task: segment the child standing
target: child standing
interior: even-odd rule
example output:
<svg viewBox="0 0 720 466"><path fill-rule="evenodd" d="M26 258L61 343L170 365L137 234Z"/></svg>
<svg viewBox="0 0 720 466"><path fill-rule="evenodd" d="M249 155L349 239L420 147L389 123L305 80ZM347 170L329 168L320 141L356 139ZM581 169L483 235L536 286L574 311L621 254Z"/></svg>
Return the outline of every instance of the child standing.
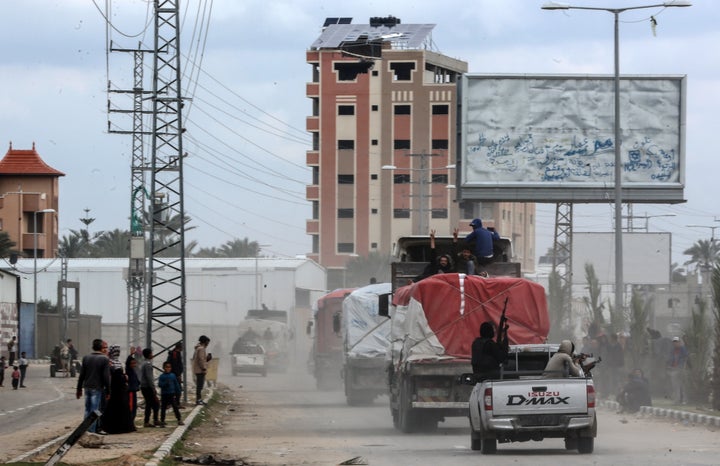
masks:
<svg viewBox="0 0 720 466"><path fill-rule="evenodd" d="M172 365L170 361L163 363L163 369L164 373L158 378L158 383L161 393L161 420L160 425L164 428L167 407L172 406L178 425L185 425L181 418L178 400L181 393L181 388L176 376L172 371Z"/></svg>
<svg viewBox="0 0 720 466"><path fill-rule="evenodd" d="M17 390L19 385L20 377L20 373L19 369L17 365L15 365L14 367L13 365L12 380L12 386L14 390Z"/></svg>

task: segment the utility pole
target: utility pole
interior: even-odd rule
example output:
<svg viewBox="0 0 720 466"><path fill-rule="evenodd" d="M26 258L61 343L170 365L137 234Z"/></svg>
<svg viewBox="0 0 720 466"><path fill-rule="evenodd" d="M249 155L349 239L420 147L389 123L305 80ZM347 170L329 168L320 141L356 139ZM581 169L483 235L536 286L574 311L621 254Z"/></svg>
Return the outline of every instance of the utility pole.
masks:
<svg viewBox="0 0 720 466"><path fill-rule="evenodd" d="M133 88L128 90L116 90L109 88L112 81L108 80L108 94L130 94L133 99L132 110L113 108L109 103L108 110L109 114L129 114L132 118L132 131L113 128L108 120L108 131L117 134L130 134L132 138L131 197L130 230L131 234L129 263L126 276L128 305L127 320L128 324L126 341L127 347L141 345L145 340L146 274L145 234L147 230L146 221L147 215L145 199L147 199L146 172L150 168L146 165L144 150L144 138L152 134L144 130L143 117L151 112L144 110L144 100L151 93L144 90L143 78L144 54L153 51L143 49L141 42L136 49L127 49L110 47L110 52L125 52L133 54Z"/></svg>
<svg viewBox="0 0 720 466"><path fill-rule="evenodd" d="M148 276L149 283L147 313L148 317L146 347L152 347L156 356L169 351L178 341L183 343L182 354L187 355L186 327L185 248L185 225L183 175L183 140L182 115L183 101L181 84L179 0L155 0L155 33L153 61L152 120L152 175L150 197L152 204L152 218L150 232L150 252ZM184 395L187 401L187 388Z"/></svg>

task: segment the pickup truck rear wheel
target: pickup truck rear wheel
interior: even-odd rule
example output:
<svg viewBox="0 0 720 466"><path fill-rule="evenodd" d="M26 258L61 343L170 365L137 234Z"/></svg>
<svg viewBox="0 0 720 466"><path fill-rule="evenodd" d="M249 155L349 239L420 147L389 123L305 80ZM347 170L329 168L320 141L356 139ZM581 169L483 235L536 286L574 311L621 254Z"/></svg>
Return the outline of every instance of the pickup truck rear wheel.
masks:
<svg viewBox="0 0 720 466"><path fill-rule="evenodd" d="M480 448L481 454L495 454L497 451L497 440L494 436L490 436L486 433L484 431L481 426L478 434L481 439L481 444Z"/></svg>
<svg viewBox="0 0 720 466"><path fill-rule="evenodd" d="M471 425L471 432L470 436L471 440L471 450L476 451L477 451L481 450L482 444L481 438Z"/></svg>
<svg viewBox="0 0 720 466"><path fill-rule="evenodd" d="M594 437L578 437L577 442L578 452L582 454L589 454L593 453L594 447Z"/></svg>

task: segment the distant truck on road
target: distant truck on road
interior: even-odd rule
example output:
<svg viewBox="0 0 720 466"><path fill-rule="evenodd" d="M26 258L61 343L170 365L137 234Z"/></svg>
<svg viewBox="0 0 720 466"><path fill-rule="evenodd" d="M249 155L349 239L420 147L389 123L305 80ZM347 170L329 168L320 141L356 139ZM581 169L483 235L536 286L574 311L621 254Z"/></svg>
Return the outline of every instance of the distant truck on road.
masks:
<svg viewBox="0 0 720 466"><path fill-rule="evenodd" d="M345 299L356 288L342 288L331 292L318 299L313 319L308 327L308 334L312 334L312 348L309 360L311 372L315 378L317 389L322 390L328 390L338 388L343 385L342 376L343 358L343 336L341 327L342 319L342 304Z"/></svg>
<svg viewBox="0 0 720 466"><path fill-rule="evenodd" d="M390 320L379 314L379 304L381 299L387 300L391 290L391 283L379 283L356 289L343 300L342 305L343 355L343 378L346 398L348 405L363 405L371 403L376 397L387 393L386 355L390 340Z"/></svg>
<svg viewBox="0 0 720 466"><path fill-rule="evenodd" d="M290 342L293 338L293 332L289 325L288 312L284 310L263 309L249 309L245 318L238 326L239 337L233 345L232 354L236 354L235 350L243 345L252 343L261 345L265 353L265 364L269 372L283 372L287 369L289 361Z"/></svg>

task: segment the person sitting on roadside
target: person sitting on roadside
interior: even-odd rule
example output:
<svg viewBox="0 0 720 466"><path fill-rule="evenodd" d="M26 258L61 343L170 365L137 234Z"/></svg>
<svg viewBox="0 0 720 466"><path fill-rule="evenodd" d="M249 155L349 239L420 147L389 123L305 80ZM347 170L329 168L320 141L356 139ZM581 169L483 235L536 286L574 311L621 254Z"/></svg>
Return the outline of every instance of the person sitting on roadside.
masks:
<svg viewBox="0 0 720 466"><path fill-rule="evenodd" d="M652 406L652 403L648 380L645 378L642 369L636 368L628 376L627 383L621 389L617 396L617 400L621 407L620 412L636 413L642 406Z"/></svg>

